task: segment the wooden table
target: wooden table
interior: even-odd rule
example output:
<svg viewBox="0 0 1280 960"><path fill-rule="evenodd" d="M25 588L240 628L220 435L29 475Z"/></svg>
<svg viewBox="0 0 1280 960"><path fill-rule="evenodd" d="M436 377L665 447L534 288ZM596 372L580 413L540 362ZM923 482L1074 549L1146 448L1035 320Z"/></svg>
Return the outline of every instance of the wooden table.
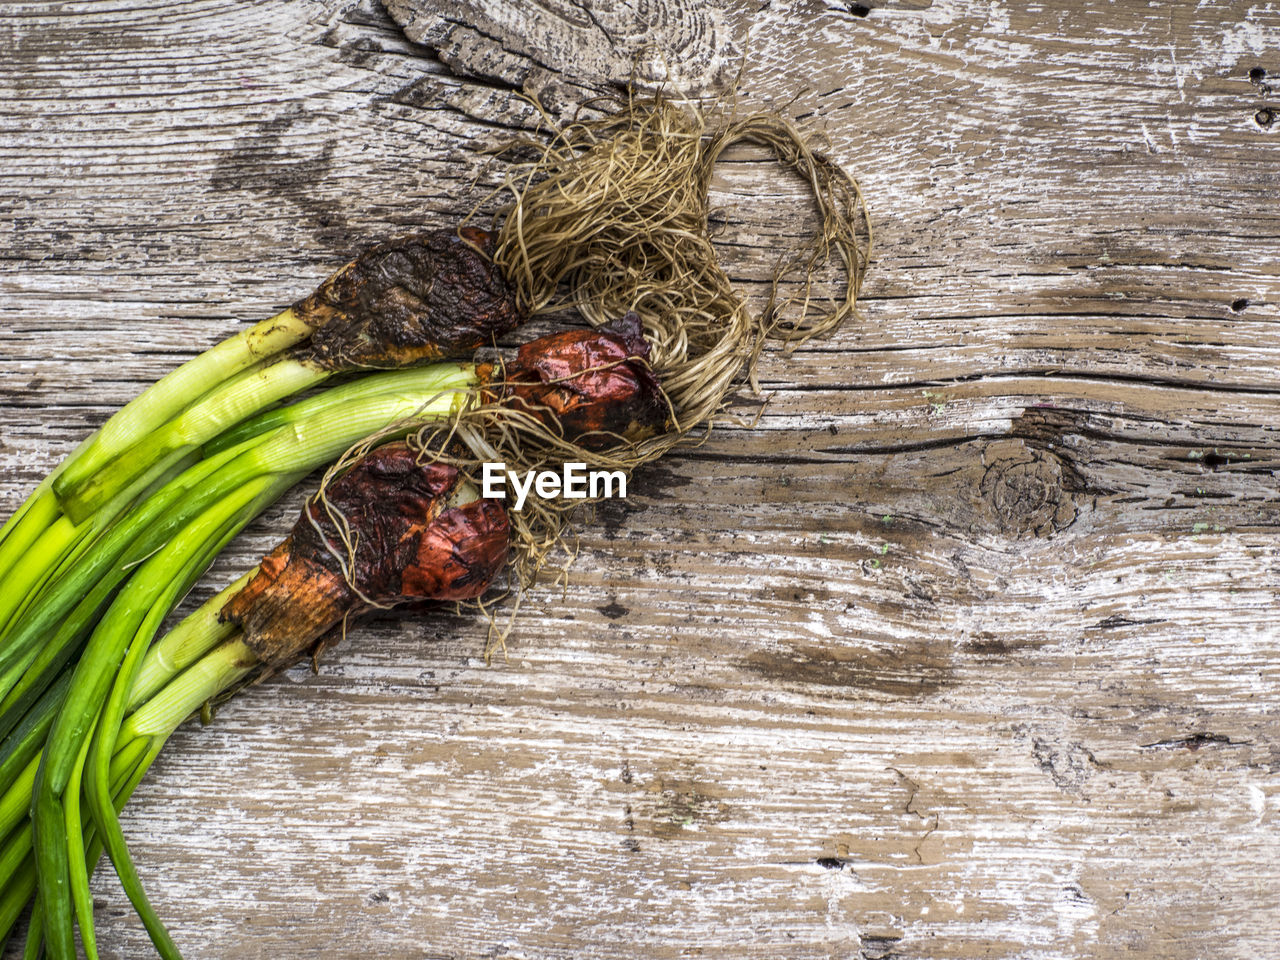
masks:
<svg viewBox="0 0 1280 960"><path fill-rule="evenodd" d="M721 89L746 49L742 103L780 106L831 138L835 155L864 183L878 240L860 320L788 357L773 350L761 361L766 413L648 471L585 532L569 592L536 591L503 658L485 664L483 622L466 616L364 626L312 674L301 666L179 732L126 812L125 827L155 900L189 958L609 958L1276 957L1280 952L1280 713L1280 9L1274 2L1094 0L1079 4L889 0L859 4L394 0L389 13L369 0L109 3L6 3L0 23L0 514L7 514L74 443L148 382L238 327L288 303L373 238L463 214L494 176L477 152L533 122L521 88L563 111L641 54L643 76L669 71L673 91ZM725 263L752 295L808 224L803 188L748 149L724 162L714 195ZM94 879L104 957L146 956L146 938L106 867ZM266 515L207 575L200 600L285 531L296 498Z"/></svg>

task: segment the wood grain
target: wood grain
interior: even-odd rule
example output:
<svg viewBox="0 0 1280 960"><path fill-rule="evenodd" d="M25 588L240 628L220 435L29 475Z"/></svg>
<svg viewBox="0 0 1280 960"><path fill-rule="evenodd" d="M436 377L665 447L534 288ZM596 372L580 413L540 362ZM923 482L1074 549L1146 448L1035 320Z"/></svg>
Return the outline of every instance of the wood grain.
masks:
<svg viewBox="0 0 1280 960"><path fill-rule="evenodd" d="M126 812L126 830L157 903L189 957L1267 957L1280 937L1280 629L1280 206L1280 7L1259 2L1019 4L986 0L718 4L388 0L389 15L371 2L155 3L7 4L0 17L0 373L0 513L7 514L79 438L149 381L237 328L288 303L371 238L464 212L498 176L478 152L535 121L522 89L559 111L643 61L681 93L720 91L746 50L741 103L783 107L826 136L869 195L878 241L860 321L789 356L772 350L763 361L764 415L640 475L627 502L608 504L584 535L570 590L531 596L505 658L485 665L483 624L471 616L367 625L313 675L301 667L228 703L211 727L180 730ZM803 187L745 148L723 163L714 195L724 263L753 295L808 225ZM145 937L106 869L95 880L104 957L145 956ZM211 571L195 600L229 579L285 530L296 499L269 512ZM741 396L745 423L760 400Z"/></svg>

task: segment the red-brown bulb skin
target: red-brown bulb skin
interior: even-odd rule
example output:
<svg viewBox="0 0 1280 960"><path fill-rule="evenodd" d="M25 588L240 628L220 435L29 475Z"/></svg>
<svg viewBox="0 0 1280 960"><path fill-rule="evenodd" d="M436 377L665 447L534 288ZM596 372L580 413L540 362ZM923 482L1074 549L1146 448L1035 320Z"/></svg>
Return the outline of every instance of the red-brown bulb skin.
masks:
<svg viewBox="0 0 1280 960"><path fill-rule="evenodd" d="M670 407L647 360L650 351L637 314L629 313L620 320L593 330L572 330L545 336L523 345L503 374L510 403L541 419L550 430L587 448L600 449L625 441L637 441L666 429Z"/></svg>
<svg viewBox="0 0 1280 960"><path fill-rule="evenodd" d="M246 641L263 662L276 667L294 661L334 626L379 606L392 606L415 600L463 600L481 596L504 565L509 541L508 514L499 502L479 500L452 507L446 502L461 480L458 470L445 464L418 464L417 454L402 442L377 448L329 485L324 494L329 506L345 519L353 552L348 549L327 510L313 499L288 538L264 559L256 576L223 607L222 618L242 626Z"/></svg>
<svg viewBox="0 0 1280 960"><path fill-rule="evenodd" d="M506 559L509 537L508 517L505 508L493 500L478 500L462 506L450 508L441 513L419 540L416 561L403 572L400 594L404 597L440 600L464 600L477 598L486 590Z"/></svg>

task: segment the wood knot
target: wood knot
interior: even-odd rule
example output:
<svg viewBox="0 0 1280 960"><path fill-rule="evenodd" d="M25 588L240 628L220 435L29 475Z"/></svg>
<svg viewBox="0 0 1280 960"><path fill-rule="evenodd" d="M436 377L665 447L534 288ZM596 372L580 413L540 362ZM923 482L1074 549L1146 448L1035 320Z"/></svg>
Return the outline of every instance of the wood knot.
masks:
<svg viewBox="0 0 1280 960"><path fill-rule="evenodd" d="M1030 446L1019 438L991 442L983 450L984 471L980 485L981 495L990 508L1001 531L1007 535L1046 537L1069 526L1076 519L1077 511L1069 479L1069 471L1058 456L1047 450Z"/></svg>

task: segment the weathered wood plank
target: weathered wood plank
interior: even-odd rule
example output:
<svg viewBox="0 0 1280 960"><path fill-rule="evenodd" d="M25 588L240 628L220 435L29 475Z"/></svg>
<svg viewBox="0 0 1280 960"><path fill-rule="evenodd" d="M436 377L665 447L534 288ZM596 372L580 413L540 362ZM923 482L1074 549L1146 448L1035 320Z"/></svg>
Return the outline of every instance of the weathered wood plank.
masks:
<svg viewBox="0 0 1280 960"><path fill-rule="evenodd" d="M240 695L211 727L181 730L125 815L144 876L189 956L869 957L1270 955L1276 936L1278 769L1280 470L1280 226L1275 197L1280 13L1266 4L933 2L735 5L455 4L388 2L417 46L373 3L9 4L0 17L0 244L0 510L7 515L63 452L144 384L235 328L290 301L369 238L465 211L490 182L476 151L534 122L519 85L564 110L602 75L624 77L649 25L681 91L716 89L745 48L743 104L790 103L863 181L875 215L878 250L860 323L761 368L772 401L755 427L727 424L706 444L641 475L627 503L607 505L585 535L568 595L549 588L531 597L504 659L483 663L484 624L472 615L365 627L312 676L302 669ZM725 262L756 295L784 247L804 230L801 187L742 149L724 163L715 193ZM96 879L104 956L143 956L145 939L114 884ZM297 498L273 510L214 567L198 597L249 563L285 528Z"/></svg>

